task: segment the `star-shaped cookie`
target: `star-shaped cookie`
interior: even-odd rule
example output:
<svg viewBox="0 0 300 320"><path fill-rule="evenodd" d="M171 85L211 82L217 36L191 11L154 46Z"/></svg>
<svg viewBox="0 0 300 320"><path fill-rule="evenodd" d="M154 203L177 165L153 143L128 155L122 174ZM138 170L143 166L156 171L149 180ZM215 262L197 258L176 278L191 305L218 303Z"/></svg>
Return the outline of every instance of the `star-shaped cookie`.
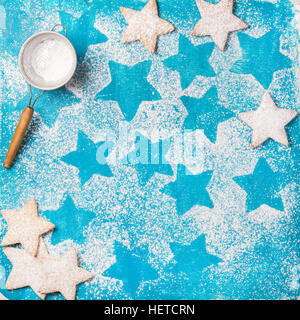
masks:
<svg viewBox="0 0 300 320"><path fill-rule="evenodd" d="M50 256L42 238L40 241L37 255L35 258L29 254L23 249L8 247L3 249L7 257L11 262L13 266L12 270L6 282L6 289L10 290L22 288L30 286L33 290L41 299L45 299L47 293L61 292L67 300L74 300L76 296L76 285L90 279L94 276L84 269L78 267L77 256L75 248L70 249L61 259Z"/></svg>
<svg viewBox="0 0 300 320"><path fill-rule="evenodd" d="M249 126L253 129L252 140L252 146L254 149L270 138L284 145L288 146L288 140L287 135L285 130L285 126L298 115L297 111L290 109L284 109L277 107L271 96L269 92L265 92L262 99L261 103L258 109L254 111L246 112L239 114L239 118Z"/></svg>
<svg viewBox="0 0 300 320"><path fill-rule="evenodd" d="M128 26L123 35L123 41L126 43L135 41L140 40L145 47L153 54L156 50L157 40L158 36L162 35L167 34L175 30L174 26L170 23L165 20L161 19L158 15L158 8L156 0L150 0L144 8L140 11L135 10L123 7L119 7L128 24Z"/></svg>
<svg viewBox="0 0 300 320"><path fill-rule="evenodd" d="M55 228L55 226L51 223L46 220L39 217L37 204L35 199L31 199L26 203L22 209L18 210L2 210L1 212L8 225L8 229L2 241L1 246L7 246L17 244L21 244L28 253L33 256L36 256L38 251L39 241L42 234L46 233Z"/></svg>
<svg viewBox="0 0 300 320"><path fill-rule="evenodd" d="M0 300L8 300L5 296L0 293Z"/></svg>
<svg viewBox="0 0 300 320"><path fill-rule="evenodd" d="M233 14L233 0L221 0L218 4L213 4L203 0L196 0L198 8L201 14L201 18L192 31L192 35L197 36L211 36L213 40L217 46L221 51L224 51L228 39L229 33L245 29L249 26Z"/></svg>
<svg viewBox="0 0 300 320"><path fill-rule="evenodd" d="M49 257L47 249L43 240L41 238L39 245L37 256L38 257L34 257L28 253L24 249L20 249L11 247L7 247L3 249L5 254L12 264L12 270L6 282L6 290L12 290L27 287L31 287L36 294L42 299L44 300L46 296L45 294L39 292L39 289L42 284L44 280L45 276L40 259L44 258Z"/></svg>
<svg viewBox="0 0 300 320"><path fill-rule="evenodd" d="M68 300L74 300L76 296L76 289L77 285L93 278L93 274L82 268L78 267L76 248L72 248L66 252L62 258L53 258L53 257L42 259L41 260L43 267L43 269L46 275L41 286L38 291L44 294L59 292Z"/></svg>

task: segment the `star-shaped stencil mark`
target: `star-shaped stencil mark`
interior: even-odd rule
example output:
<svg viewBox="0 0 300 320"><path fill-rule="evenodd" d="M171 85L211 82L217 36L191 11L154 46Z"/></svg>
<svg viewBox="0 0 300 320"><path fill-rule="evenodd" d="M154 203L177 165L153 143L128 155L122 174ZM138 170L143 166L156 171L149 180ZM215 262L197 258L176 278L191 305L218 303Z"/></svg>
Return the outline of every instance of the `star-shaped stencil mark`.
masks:
<svg viewBox="0 0 300 320"><path fill-rule="evenodd" d="M272 30L261 37L257 39L241 32L238 36L242 50L242 58L234 64L230 71L239 74L252 74L261 84L266 89L268 89L273 79L273 74L277 71L287 68L291 68L292 64L291 60L280 52L280 36L276 30Z"/></svg>
<svg viewBox="0 0 300 320"><path fill-rule="evenodd" d="M279 193L286 185L285 178L278 173L273 172L265 159L261 158L257 163L255 168L253 174L241 176L234 177L233 180L242 188L247 192L247 197L246 204L247 212L253 211L259 207L264 204L281 211L284 210L283 202Z"/></svg>
<svg viewBox="0 0 300 320"><path fill-rule="evenodd" d="M177 71L180 73L181 84L183 89L187 88L190 85L197 75L201 75L207 77L213 77L217 75L208 61L211 55L214 48L214 43L206 43L202 45L195 46L184 36L180 35L179 42L179 50L177 55L167 58L164 62L165 65L172 70Z"/></svg>
<svg viewBox="0 0 300 320"><path fill-rule="evenodd" d="M51 239L52 244L55 245L68 239L72 239L78 243L83 243L85 238L83 234L84 230L96 215L94 212L76 208L75 204L70 196L67 196L62 206L58 210L54 211L48 211L44 212L44 216L45 216L56 225L56 227L53 232Z"/></svg>
<svg viewBox="0 0 300 320"><path fill-rule="evenodd" d="M284 109L277 107L271 96L269 92L265 92L258 110L246 112L239 114L239 118L249 126L253 129L252 140L252 147L256 148L270 138L284 145L288 146L288 138L284 127L296 117L298 113L296 110L288 109Z"/></svg>
<svg viewBox="0 0 300 320"><path fill-rule="evenodd" d="M192 32L192 35L197 36L211 36L213 40L217 46L221 51L224 51L228 38L230 32L242 30L248 27L244 22L233 14L233 0L222 0L216 4L211 3L203 0L196 0L198 8L200 12L201 16L201 20L197 23Z"/></svg>
<svg viewBox="0 0 300 320"><path fill-rule="evenodd" d="M133 42L139 40L151 53L155 53L158 37L161 35L167 34L171 32L175 29L173 25L165 20L159 18L158 13L158 9L156 0L150 0L146 5L141 11L137 11L132 9L121 7L120 9L128 24L129 25L126 29L123 35L123 41L127 43L128 42Z"/></svg>
<svg viewBox="0 0 300 320"><path fill-rule="evenodd" d="M166 175L172 175L173 171L171 165L167 161L165 157L169 149L170 145L170 140L160 140L156 143L152 143L149 139L138 133L136 138L134 151L130 152L127 156L123 161L124 161L136 169L139 180L142 185L144 185L153 177L155 173Z"/></svg>
<svg viewBox="0 0 300 320"><path fill-rule="evenodd" d="M92 7L83 12L82 17L77 18L63 11L59 13L62 24L68 27L68 31L67 36L73 45L79 58L79 60L83 60L88 49L88 46L100 43L107 41L107 37L94 27L96 14L96 7Z"/></svg>
<svg viewBox="0 0 300 320"><path fill-rule="evenodd" d="M58 89L46 92L39 98L33 108L39 113L41 117L43 122L49 127L53 126L61 109L63 108L80 102L80 99L75 96L75 95L63 87ZM16 109L22 110L28 105L30 97L31 96L27 95L17 104ZM41 93L33 90L34 95L34 99L36 95Z"/></svg>
<svg viewBox="0 0 300 320"><path fill-rule="evenodd" d="M141 102L146 101L152 101L161 99L160 95L154 87L148 82L147 77L151 66L151 62L147 61L132 66L128 66L113 62L109 63L111 75L111 83L96 95L96 99L115 101L117 101L126 121L131 121L135 115Z"/></svg>
<svg viewBox="0 0 300 320"><path fill-rule="evenodd" d="M145 257L148 257L148 253L145 253L144 250L130 250L118 242L115 242L115 246L116 263L114 264L108 269L103 273L103 276L117 279L122 280L124 289L132 296L135 296L137 290L141 283L145 281L155 280L158 276L157 272L151 266L148 262Z"/></svg>
<svg viewBox="0 0 300 320"><path fill-rule="evenodd" d="M177 170L177 177L176 181L168 184L160 191L168 195L176 200L177 214L182 215L188 211L196 205L201 206L205 206L209 208L213 208L213 203L206 188L210 181L213 173L213 171L206 171L202 173L197 175L193 175L182 165L178 165Z"/></svg>
<svg viewBox="0 0 300 320"><path fill-rule="evenodd" d="M211 87L201 99L191 98L193 97L182 96L181 99L188 112L187 116L184 123L184 128L189 129L203 129L206 136L214 143L216 140L218 124L229 119L234 116L234 113L218 104L218 93L216 87Z"/></svg>
<svg viewBox="0 0 300 320"><path fill-rule="evenodd" d="M72 152L61 158L62 161L79 169L79 177L83 185L91 178L93 174L97 174L108 177L112 177L113 175L110 168L107 164L99 164L96 157L98 147L105 142L101 142L96 144L87 137L84 133L79 131L78 135L77 150Z"/></svg>
<svg viewBox="0 0 300 320"><path fill-rule="evenodd" d="M216 256L209 254L206 249L205 235L201 235L190 244L188 245L183 245L175 243L171 243L170 247L174 255L174 259L176 263L172 269L176 272L183 272L189 275L191 275L195 273L200 272L206 267L212 265L222 262L222 260Z"/></svg>

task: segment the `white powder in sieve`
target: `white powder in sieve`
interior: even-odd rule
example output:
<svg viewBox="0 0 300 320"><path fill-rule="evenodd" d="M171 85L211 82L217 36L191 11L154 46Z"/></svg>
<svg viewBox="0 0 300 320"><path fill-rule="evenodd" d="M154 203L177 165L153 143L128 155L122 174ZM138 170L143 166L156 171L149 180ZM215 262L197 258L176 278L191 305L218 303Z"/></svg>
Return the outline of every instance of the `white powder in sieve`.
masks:
<svg viewBox="0 0 300 320"><path fill-rule="evenodd" d="M43 40L40 44L39 43L33 52L31 60L31 64L33 69L36 74L48 82L58 82L67 76L71 70L73 63L73 56L72 51L63 41L55 39Z"/></svg>

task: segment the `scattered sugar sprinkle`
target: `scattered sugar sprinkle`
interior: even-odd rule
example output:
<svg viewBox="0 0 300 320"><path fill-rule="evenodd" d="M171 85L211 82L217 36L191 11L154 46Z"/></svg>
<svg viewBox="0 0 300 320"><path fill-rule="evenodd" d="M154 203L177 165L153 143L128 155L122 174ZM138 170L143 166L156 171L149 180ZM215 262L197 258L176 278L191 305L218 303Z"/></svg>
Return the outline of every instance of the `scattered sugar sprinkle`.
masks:
<svg viewBox="0 0 300 320"><path fill-rule="evenodd" d="M48 128L38 116L39 124L33 134L32 141L15 166L16 174L24 176L24 181L15 188L16 180L8 181L5 187L6 199L1 199L1 206L5 208L14 202L19 207L32 196L36 197L42 210L56 210L65 194L70 193L78 207L96 212L97 216L88 226L86 242L81 246L69 239L55 247L49 246L50 253L59 255L73 245L77 246L83 266L97 275L93 282L86 284L89 294L96 298L107 298L109 291L119 298L126 297L120 280L102 277L102 273L117 261L112 247L116 240L131 248L145 243L149 244L149 261L153 267L161 271L159 279L142 284L141 289L163 288L163 281L177 281L162 271L173 258L169 242L190 243L202 233L206 234L207 251L223 260L221 264L204 268L198 283L205 283L203 290L220 299L232 298L237 299L256 297L251 287L252 283L248 278L249 268L258 277L268 267L270 274L277 274L272 285L267 281L259 280L258 285L261 290L268 293L267 298L293 298L299 287L299 266L296 261L296 252L290 249L290 235L297 230L292 219L296 198L296 192L291 183L281 193L285 207L284 213L264 205L249 214L245 213L246 193L231 180L233 176L251 174L260 156L270 157L270 165L279 166L282 161L289 161L291 156L285 152L278 165L272 158L272 150L250 150L249 145L251 131L237 119L233 118L219 125L216 144L207 140L201 129L195 134L200 146L197 156L183 163L195 174L211 169L216 173L207 189L216 207L212 209L196 206L182 217L177 215L175 200L156 191L175 178L176 172L172 178L157 175L144 187L140 186L134 170L123 167L114 168L114 177L110 180L104 177L95 175L82 187L78 178L78 170L64 164L59 158L76 149L78 130L82 130L95 142L100 141L107 129L117 133L122 114L116 102L94 102L94 96L108 84L109 73L108 60L129 65L151 59L153 63L148 80L161 93L162 101L142 104L133 122L128 125L131 135L138 128L149 134L156 128L159 138L167 138L169 134L180 130L186 113L180 99L182 93L179 74L166 68L162 61L178 52L178 32L161 38L158 45L158 56L152 57L140 43L125 45L121 44L122 29L119 24L122 19L120 11L110 15L100 12L94 25L110 39L106 43L90 46L84 61L78 67L79 72L66 88L81 99L80 103L62 108L56 122L52 128ZM230 66L242 56L237 36L232 34L227 51L224 55L215 50L210 61L218 76L208 80L199 76L185 91L186 95L201 98L212 85L216 85L222 105L237 114L257 106L263 90L251 76L238 76L229 72ZM3 76L7 83L8 100L18 101L20 94L26 94L26 84L21 78L13 57L6 53L1 55ZM250 27L245 33L257 38L269 31L272 26L268 22L264 25L259 23L260 13L255 9L250 12L246 2L240 9ZM280 247L280 252L275 263L262 264L257 248L262 242L262 238ZM273 91L284 75L289 75L289 69L277 72L271 85ZM187 35L195 44L208 43L210 39L191 39L189 30L181 24L181 32ZM277 94L279 106L288 107L284 94ZM168 159L174 167L183 161L170 155ZM18 111L11 116L9 125L14 126L19 116ZM296 51L282 51L295 61ZM0 234L6 228L0 218ZM289 38L281 38L282 44L286 44ZM213 283L218 291L210 292ZM129 221L135 228L125 227ZM281 284L289 282L288 289ZM28 9L24 1L24 11Z"/></svg>

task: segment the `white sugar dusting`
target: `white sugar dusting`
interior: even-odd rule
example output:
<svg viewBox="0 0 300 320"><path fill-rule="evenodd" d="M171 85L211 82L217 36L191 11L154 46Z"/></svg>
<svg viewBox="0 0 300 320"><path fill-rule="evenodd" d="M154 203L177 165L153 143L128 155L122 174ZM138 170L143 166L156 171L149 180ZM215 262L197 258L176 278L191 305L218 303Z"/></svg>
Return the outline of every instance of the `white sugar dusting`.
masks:
<svg viewBox="0 0 300 320"><path fill-rule="evenodd" d="M0 70L3 74L2 78L3 82L3 91L5 95L5 99L1 101L9 100L13 101L15 104L27 93L28 87L18 68L17 59L6 52L2 52L0 58Z"/></svg>
<svg viewBox="0 0 300 320"><path fill-rule="evenodd" d="M299 33L299 38L300 36L300 4L298 0L292 0L292 1L294 4L296 13L295 16L295 24L298 29ZM300 69L299 67L297 71L298 79L298 83L299 83L298 87L300 87ZM299 66L300 64L300 44L298 44L298 52ZM298 101L300 101L300 94L299 97Z"/></svg>
<svg viewBox="0 0 300 320"><path fill-rule="evenodd" d="M71 72L73 64L73 55L72 51L70 47L66 45L64 41L57 39L48 39L50 40L45 40L38 44L32 53L31 62L31 66L36 74L37 75L47 82L59 82L63 79Z"/></svg>
<svg viewBox="0 0 300 320"><path fill-rule="evenodd" d="M119 123L124 118L117 102L94 100L95 95L111 82L108 62L113 61L130 66L146 60L153 62L147 79L161 95L161 100L153 102L143 102L131 123L127 123L131 143L137 129L155 142L159 139L166 139L180 132L187 112L179 97L183 95L200 98L213 86L217 86L220 104L236 114L259 105L263 89L253 76L232 74L229 70L236 61L241 58L241 48L236 34L231 35L227 50L224 54L215 49L209 61L217 74L215 78L196 77L184 93L180 86L180 74L165 67L163 60L178 53L178 32L159 38L157 56L153 56L139 43L121 44L123 18L120 12L108 16L103 12L96 17L95 26L109 38L107 42L91 46L67 88L82 100L78 103L61 108L54 125L49 129L36 112L35 118L38 124L34 127L31 145L24 149L15 165L17 174L25 178L20 184L14 178L5 185L6 199L1 199L4 209L13 203L20 206L34 195L41 210L58 210L65 193L70 194L79 208L94 211L97 215L86 231L87 239L83 245L79 246L69 239L55 247L46 239L51 254L59 255L75 244L81 253L80 258L84 266L96 275L94 281L86 285L94 297L106 299L109 291L124 298L123 284L120 280L107 278L101 274L117 261L113 248L114 241L118 241L131 248L147 243L149 250L149 263L157 270L162 270L174 258L169 243L190 243L202 233L206 235L207 251L223 260L220 264L205 268L201 277L218 285L218 291L213 294L220 298L246 298L249 281L247 277L250 268L260 274L260 258L254 249L264 238L274 242L280 249L281 266L291 290L285 294L290 297L299 287L299 274L294 249L287 253L285 236L297 231L295 225L290 227L297 200L295 186L288 184L281 194L286 210L280 211L264 205L250 213L246 212L246 193L231 178L252 173L259 157L269 155L268 151L250 149L251 130L235 117L219 124L216 143L209 141L201 129L187 135L187 139L195 139L198 147L192 157L183 159L171 150L167 156L174 170L173 176L156 175L144 186L140 185L135 170L125 166L111 167L114 177L110 178L94 175L82 186L79 179L78 169L62 162L59 158L77 149L78 130L82 131L95 143L104 140L108 131L113 132L113 139L126 155L130 148L117 139ZM176 164L184 164L195 175L207 170L215 170L207 189L215 207L211 209L195 206L182 217L177 214L175 200L158 191L167 183L176 180ZM16 102L27 92L25 83L17 69L16 61L7 53L1 53L0 62L7 89L7 98ZM258 22L259 11L244 12L251 27L245 33L257 38L272 30L271 22L250 24L252 20ZM280 93L279 85L286 74L289 79L289 69L276 72L271 86L281 107L289 107L286 97ZM192 38L189 30L180 30L196 45L212 41L208 38ZM283 161L289 161L289 155L285 153L282 159L269 163L275 171ZM141 284L140 289L157 285L165 278L162 271L159 280ZM276 279L276 288L269 294L280 299L280 278ZM10 114L10 125L14 127L21 112ZM294 34L281 38L283 48ZM296 51L283 52L295 61ZM229 289L238 292L244 287L244 292L239 296L233 296ZM260 287L272 291L262 280ZM0 234L5 227L0 218Z"/></svg>

